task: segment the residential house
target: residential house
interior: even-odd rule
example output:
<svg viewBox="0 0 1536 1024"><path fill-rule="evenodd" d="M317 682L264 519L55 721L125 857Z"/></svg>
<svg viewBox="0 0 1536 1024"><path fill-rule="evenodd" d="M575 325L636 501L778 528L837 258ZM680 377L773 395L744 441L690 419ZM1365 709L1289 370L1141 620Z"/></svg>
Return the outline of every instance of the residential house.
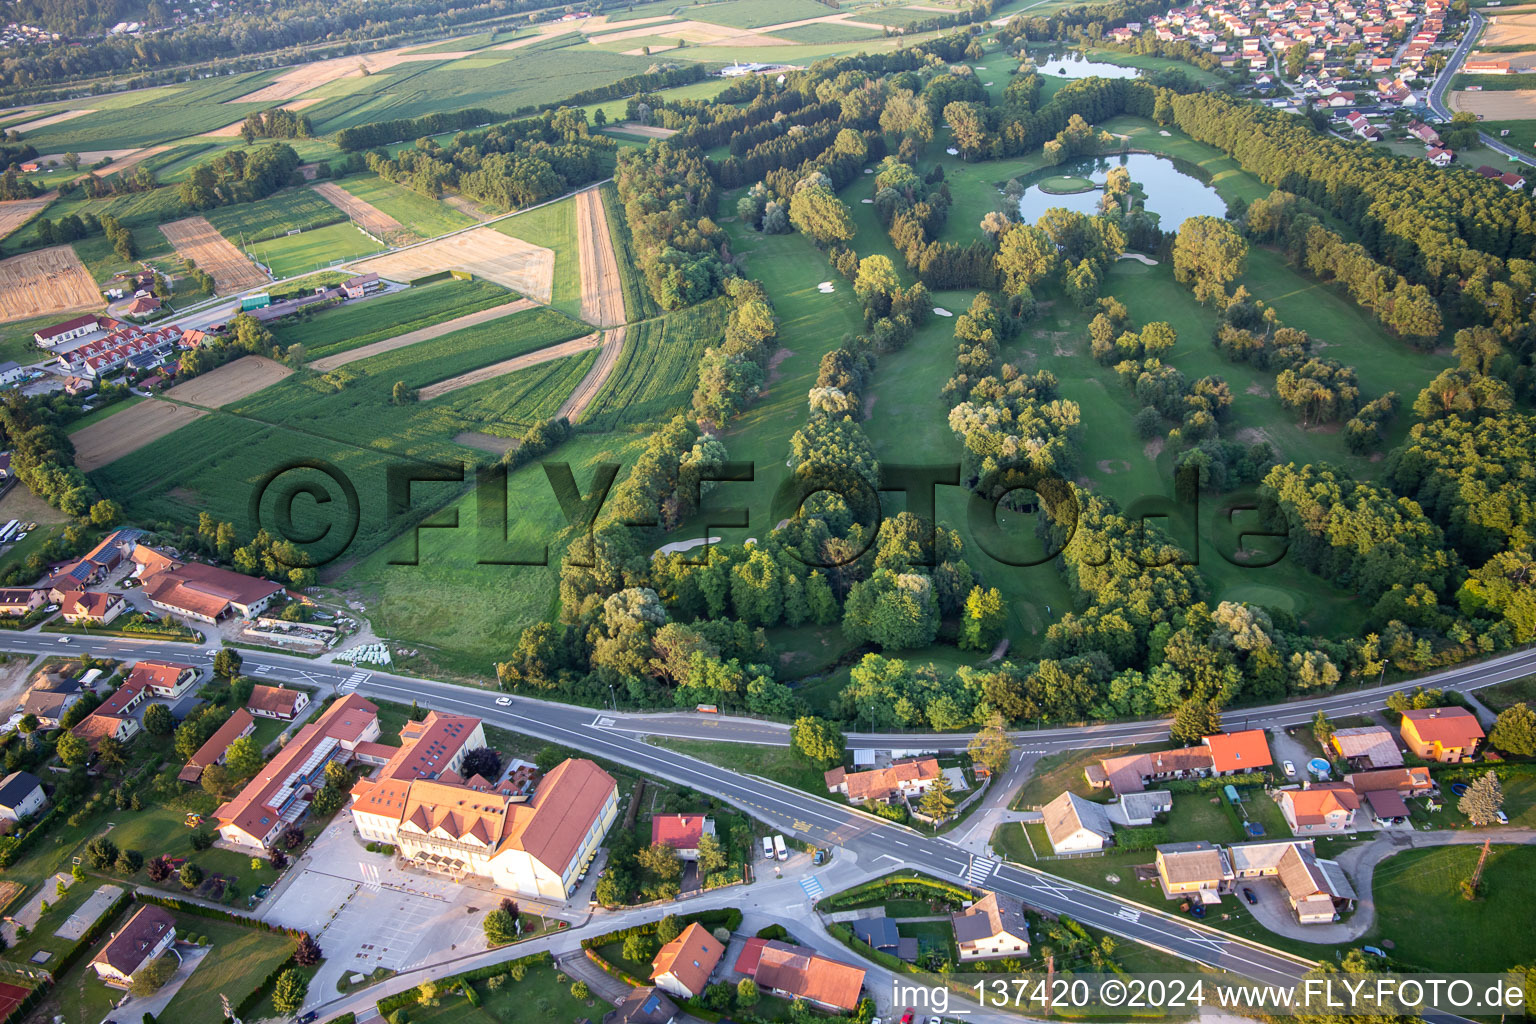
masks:
<svg viewBox="0 0 1536 1024"><path fill-rule="evenodd" d="M1170 813L1173 805L1173 795L1166 790L1148 790L1140 792L1125 793L1106 806L1106 814L1112 824L1128 827L1148 826L1154 823L1158 814Z"/></svg>
<svg viewBox="0 0 1536 1024"><path fill-rule="evenodd" d="M0 386L15 384L23 379L27 372L20 364L13 360L0 362Z"/></svg>
<svg viewBox="0 0 1536 1024"><path fill-rule="evenodd" d="M1285 893L1289 904L1301 924L1331 923L1336 915L1336 903L1354 900L1357 895L1337 862L1316 859L1313 839L1298 839L1235 844L1229 847L1236 881L1275 878Z"/></svg>
<svg viewBox="0 0 1536 1024"><path fill-rule="evenodd" d="M101 591L79 590L64 593L59 600L62 618L69 624L108 625L127 608L126 600L122 595Z"/></svg>
<svg viewBox="0 0 1536 1024"><path fill-rule="evenodd" d="M369 273L356 276L342 283L341 288L347 299L356 299L361 298L368 293L379 289L382 283L377 273Z"/></svg>
<svg viewBox="0 0 1536 1024"><path fill-rule="evenodd" d="M0 588L0 616L23 617L44 604L46 600L46 591L38 588L23 587L19 588Z"/></svg>
<svg viewBox="0 0 1536 1024"><path fill-rule="evenodd" d="M1346 760L1352 767L1367 769L1381 769L1403 765L1402 756L1390 730L1382 726L1373 726L1339 729L1330 736L1329 742L1335 753Z"/></svg>
<svg viewBox="0 0 1536 1024"><path fill-rule="evenodd" d="M34 715L42 729L58 728L65 713L83 697L80 685L76 681L70 689L42 689L34 687L23 699L18 709L21 713Z"/></svg>
<svg viewBox="0 0 1536 1024"><path fill-rule="evenodd" d="M1232 866L1226 851L1204 840L1157 845L1155 863L1160 883L1167 898L1192 895L1206 902L1219 902L1220 894L1230 890L1234 875Z"/></svg>
<svg viewBox="0 0 1536 1024"><path fill-rule="evenodd" d="M1202 742L1210 750L1212 763L1211 770L1214 775L1227 775L1259 771L1273 765L1264 730L1255 729L1231 733L1222 733L1204 737Z"/></svg>
<svg viewBox="0 0 1536 1024"><path fill-rule="evenodd" d="M1102 851L1113 839L1114 833L1104 805L1085 799L1069 791L1064 791L1043 808L1044 823L1055 854Z"/></svg>
<svg viewBox="0 0 1536 1024"><path fill-rule="evenodd" d="M632 988L620 1001L614 1010L604 1014L603 1024L670 1024L678 1018L678 1007L656 987Z"/></svg>
<svg viewBox="0 0 1536 1024"><path fill-rule="evenodd" d="M1029 954L1030 941L1027 921L1022 902L1012 897L991 892L963 911L953 914L951 920L961 962L1011 957L1025 957Z"/></svg>
<svg viewBox="0 0 1536 1024"><path fill-rule="evenodd" d="M40 812L48 803L39 778L27 772L17 770L0 779L0 820L13 821L30 817Z"/></svg>
<svg viewBox="0 0 1536 1024"><path fill-rule="evenodd" d="M1418 121L1412 121L1409 126L1409 133L1416 137L1428 147L1437 147L1441 145L1441 138L1433 127Z"/></svg>
<svg viewBox="0 0 1536 1024"><path fill-rule="evenodd" d="M1445 763L1455 763L1472 756L1478 744L1485 735L1475 716L1465 708L1453 706L1443 708L1411 709L1403 713L1399 732L1406 745L1420 758Z"/></svg>
<svg viewBox="0 0 1536 1024"><path fill-rule="evenodd" d="M698 858L698 847L704 835L715 837L715 825L712 819L697 814L693 815L655 815L652 819L652 843L663 843L673 848L682 860L695 862Z"/></svg>
<svg viewBox="0 0 1536 1024"><path fill-rule="evenodd" d="M776 940L748 939L735 964L735 972L754 978L761 992L791 1000L798 998L815 1007L825 1010L847 1013L856 1009L862 992L865 976L864 970L821 955L812 950Z"/></svg>
<svg viewBox="0 0 1536 1024"><path fill-rule="evenodd" d="M190 665L158 661L139 661L126 678L127 683L140 685L148 690L151 695L166 699L177 700L194 687L199 677L198 669Z"/></svg>
<svg viewBox="0 0 1536 1024"><path fill-rule="evenodd" d="M1514 172L1506 172L1501 175L1499 180L1510 190L1518 190L1524 187L1526 180L1523 176Z"/></svg>
<svg viewBox="0 0 1536 1024"><path fill-rule="evenodd" d="M221 568L200 563L178 561L141 544L133 549L133 556L146 596L155 607L199 621L215 623L233 614L249 619L258 616L285 590L281 585Z"/></svg>
<svg viewBox="0 0 1536 1024"><path fill-rule="evenodd" d="M1214 764L1210 748L1203 746L1167 750L1102 759L1097 765L1091 765L1084 771L1089 783L1096 788L1110 787L1115 794L1143 791L1150 782L1209 775Z"/></svg>
<svg viewBox="0 0 1536 1024"><path fill-rule="evenodd" d="M83 590L100 580L124 562L140 534L137 529L122 529L113 532L99 542L90 552L78 559L58 566L41 586L49 590L51 600L58 602L67 592Z"/></svg>
<svg viewBox="0 0 1536 1024"><path fill-rule="evenodd" d="M882 913L878 916L858 918L849 923L855 937L876 950L909 962L915 962L919 951L916 937L901 937L896 922Z"/></svg>
<svg viewBox="0 0 1536 1024"><path fill-rule="evenodd" d="M379 738L377 707L353 692L330 705L317 721L305 726L244 786L240 793L217 808L214 813L221 839L257 854L264 852L285 827L299 820L308 809L309 798L324 782L324 767L330 760L351 761L356 746Z"/></svg>
<svg viewBox="0 0 1536 1024"><path fill-rule="evenodd" d="M1435 786L1426 767L1416 767L1365 772L1347 775L1343 781L1352 788L1372 815L1373 822L1379 826L1401 825L1409 819L1409 810L1406 803L1407 798L1432 792Z"/></svg>
<svg viewBox="0 0 1536 1024"><path fill-rule="evenodd" d="M149 317L160 311L162 305L160 300L152 295L139 295L132 299L122 310L123 315L136 319Z"/></svg>
<svg viewBox="0 0 1536 1024"><path fill-rule="evenodd" d="M1285 789L1280 791L1277 802L1293 834L1336 833L1354 830L1356 813L1360 806L1359 795L1346 783L1315 783L1301 789Z"/></svg>
<svg viewBox="0 0 1536 1024"><path fill-rule="evenodd" d="M52 348L72 340L86 336L98 330L109 329L108 325L115 326L117 322L94 314L86 314L35 332L34 339L38 345L47 348Z"/></svg>
<svg viewBox="0 0 1536 1024"><path fill-rule="evenodd" d="M658 988L684 1000L702 995L716 966L725 953L725 947L702 925L695 922L689 924L676 938L662 946L652 962L653 969L650 978Z"/></svg>
<svg viewBox="0 0 1536 1024"><path fill-rule="evenodd" d="M843 766L824 773L824 780L829 792L845 795L855 804L870 801L889 804L901 798L910 799L922 795L941 774L937 759L932 757L901 760L887 767L858 772L848 772Z"/></svg>
<svg viewBox="0 0 1536 1024"><path fill-rule="evenodd" d="M1455 159L1455 152L1445 147L1436 147L1430 149L1426 155L1426 159L1437 167L1448 167Z"/></svg>
<svg viewBox="0 0 1536 1024"><path fill-rule="evenodd" d="M311 702L308 691L280 686L275 687L262 684L254 685L246 706L251 713L259 717L291 721L297 718Z"/></svg>
<svg viewBox="0 0 1536 1024"><path fill-rule="evenodd" d="M237 708L231 715L197 750L177 776L181 781L193 784L200 782L203 771L212 764L223 764L230 746L235 740L253 734L256 723L252 715L245 708Z"/></svg>
<svg viewBox="0 0 1536 1024"><path fill-rule="evenodd" d="M175 940L175 920L168 911L154 904L144 904L131 916L126 924L112 936L91 962L101 980L109 986L125 989L130 987L137 972L166 952Z"/></svg>
<svg viewBox="0 0 1536 1024"><path fill-rule="evenodd" d="M98 709L77 723L71 730L74 735L85 741L88 747L94 752L101 740L109 737L123 743L130 741L140 730L138 722L135 718L122 715L104 714Z"/></svg>

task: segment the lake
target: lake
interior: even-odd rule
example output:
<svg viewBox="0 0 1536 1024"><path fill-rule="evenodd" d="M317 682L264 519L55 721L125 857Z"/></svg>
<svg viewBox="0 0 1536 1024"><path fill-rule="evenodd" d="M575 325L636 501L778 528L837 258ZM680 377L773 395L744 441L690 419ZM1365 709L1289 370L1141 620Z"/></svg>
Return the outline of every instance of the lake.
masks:
<svg viewBox="0 0 1536 1024"><path fill-rule="evenodd" d="M1083 54L1070 52L1059 56L1053 56L1043 62L1037 61L1037 68L1042 75L1053 77L1075 78L1098 77L1116 79L1134 78L1140 73L1139 69L1104 62L1089 60Z"/></svg>
<svg viewBox="0 0 1536 1024"><path fill-rule="evenodd" d="M1111 166L1126 166L1132 180L1142 186L1146 197L1145 208L1159 216L1162 230L1175 230L1186 218L1203 215L1225 217L1226 204L1212 187L1177 169L1172 161L1152 154L1125 154L1105 157L1086 157L1067 161L1052 170L1054 175L1083 177L1103 186ZM1103 189L1065 195L1052 195L1033 185L1020 197L1019 208L1024 222L1033 223L1049 208L1062 208L1090 214L1097 213Z"/></svg>

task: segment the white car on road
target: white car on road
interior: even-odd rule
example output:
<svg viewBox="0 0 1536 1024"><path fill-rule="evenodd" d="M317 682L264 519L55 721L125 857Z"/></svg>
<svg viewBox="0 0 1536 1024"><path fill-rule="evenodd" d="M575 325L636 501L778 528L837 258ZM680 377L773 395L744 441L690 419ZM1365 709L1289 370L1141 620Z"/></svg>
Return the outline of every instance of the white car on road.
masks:
<svg viewBox="0 0 1536 1024"><path fill-rule="evenodd" d="M510 697L503 696L497 698L495 702L497 706L509 706L511 703Z"/></svg>

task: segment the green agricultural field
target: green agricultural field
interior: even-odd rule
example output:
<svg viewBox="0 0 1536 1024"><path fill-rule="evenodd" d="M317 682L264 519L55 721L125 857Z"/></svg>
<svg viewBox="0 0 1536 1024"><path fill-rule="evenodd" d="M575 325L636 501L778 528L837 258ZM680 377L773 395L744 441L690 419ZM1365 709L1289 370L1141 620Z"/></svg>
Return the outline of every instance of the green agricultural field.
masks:
<svg viewBox="0 0 1536 1024"><path fill-rule="evenodd" d="M629 4L623 11L605 12L609 23L618 23L636 19L658 17L664 15L670 15L676 10L682 10L687 17L695 17L701 13L698 9L707 5L701 3L681 4L668 0L652 0L654 1Z"/></svg>
<svg viewBox="0 0 1536 1024"><path fill-rule="evenodd" d="M135 148L169 142L223 127L266 105L258 103L226 103L260 88L280 72L275 69L81 99L40 108L42 115L86 108L96 112L26 132L26 139L44 153L83 152Z"/></svg>
<svg viewBox="0 0 1536 1024"><path fill-rule="evenodd" d="M238 247L284 237L291 231L309 231L346 221L346 215L309 188L299 187L285 190L253 203L239 203L210 210L204 215L217 230Z"/></svg>
<svg viewBox="0 0 1536 1024"><path fill-rule="evenodd" d="M1536 120L1509 120L1505 121L1485 121L1478 124L1480 130L1521 151L1530 154L1536 147ZM1485 149L1477 150L1476 159L1468 161L1471 166L1486 162L1500 167L1511 162L1508 157ZM1509 136L1500 135L1503 130L1508 130ZM1514 167L1520 173L1526 173L1522 168ZM1422 145L1419 150L1422 155Z"/></svg>
<svg viewBox="0 0 1536 1024"><path fill-rule="evenodd" d="M422 195L372 174L365 174L338 180L337 184L354 196L372 205L401 223L406 229L422 238L428 238L475 225L474 219L446 204Z"/></svg>
<svg viewBox="0 0 1536 1024"><path fill-rule="evenodd" d="M520 630L558 613L558 568L568 537L567 525L541 466L524 466L508 476L507 555L494 543L499 524L487 525L487 547L479 539L478 503L471 493L454 503L458 529L420 531L420 565L390 565L388 550L377 551L355 564L348 564L337 582L361 594L376 629L400 643L422 651L403 664L403 668L481 683L494 677L494 662L506 658ZM569 463L583 494L590 487L595 463L618 463L622 477L646 439L638 434L576 435L549 458ZM513 559L536 562L547 551L548 565L495 564Z"/></svg>
<svg viewBox="0 0 1536 1024"><path fill-rule="evenodd" d="M507 408L494 395L501 386L530 388L515 375L469 387L433 402L392 403L394 383L419 387L586 333L586 326L543 308L353 363L324 376L304 371L223 411L210 415L102 468L93 477L100 489L123 502L137 519L194 522L203 508L247 534L255 531L248 508L253 489L263 478L303 459L323 460L348 476L359 494L360 518L350 556L360 556L380 546L399 524L388 521L384 499L387 466L410 462L452 466L484 461L484 453L453 441L463 431L487 431L486 416ZM415 487L421 503L450 501L462 486L435 484ZM301 506L294 517L308 530L326 510ZM312 477L311 471L294 470L284 481ZM534 396L541 406L556 400L541 391ZM311 551L318 559L337 553L316 548Z"/></svg>
<svg viewBox="0 0 1536 1024"><path fill-rule="evenodd" d="M56 221L72 213L82 216L88 213L99 217L105 214L112 214L127 227L135 231L136 240L141 247L157 245L158 225L187 215L173 187L160 189L92 201L81 194L53 201L40 216ZM35 227L39 218L35 218L7 239L6 252L11 255L14 249L32 248L40 244L36 236Z"/></svg>
<svg viewBox="0 0 1536 1024"><path fill-rule="evenodd" d="M646 58L607 53L587 45L573 32L563 48L548 43L497 53L495 61L478 56L454 62L408 64L369 76L364 86L343 97L321 103L307 110L319 133L330 134L342 128L383 120L418 117L439 111L481 107L510 114L524 106L553 103L581 91L644 72L652 62Z"/></svg>
<svg viewBox="0 0 1536 1024"><path fill-rule="evenodd" d="M317 313L284 319L271 325L275 340L284 347L301 342L309 359L336 354L516 300L516 295L488 281L450 279L325 309Z"/></svg>
<svg viewBox="0 0 1536 1024"><path fill-rule="evenodd" d="M298 235L282 237L250 245L249 255L270 269L274 278L280 280L379 252L383 248L351 223L335 223L327 226L305 231Z"/></svg>
<svg viewBox="0 0 1536 1024"><path fill-rule="evenodd" d="M1378 945L1381 937L1393 940L1392 957L1409 969L1495 973L1536 958L1536 934L1528 925L1536 911L1536 892L1528 882L1536 866L1536 847L1495 845L1483 872L1484 897L1471 903L1460 896L1459 885L1475 868L1481 849L1475 845L1403 851L1377 864L1372 884L1378 924L1363 939Z"/></svg>
<svg viewBox="0 0 1536 1024"><path fill-rule="evenodd" d="M723 26L744 29L754 29L790 21L826 16L836 12L813 0L722 0L690 8L684 8L679 16Z"/></svg>
<svg viewBox="0 0 1536 1024"><path fill-rule="evenodd" d="M576 200L572 197L537 207L498 221L492 227L502 233L529 243L551 249L555 254L551 306L572 317L579 317L581 311L579 250L576 222Z"/></svg>
<svg viewBox="0 0 1536 1024"><path fill-rule="evenodd" d="M632 239L615 186L610 181L600 186L601 199L608 228L615 250L626 314L629 319L636 319L657 314L659 310L642 275L638 271L638 261L634 253Z"/></svg>
<svg viewBox="0 0 1536 1024"><path fill-rule="evenodd" d="M628 326L619 363L584 415L583 427L604 430L668 418L672 412L687 405L696 382L699 363L705 348L720 341L729 312L728 300L722 297L692 308Z"/></svg>
<svg viewBox="0 0 1536 1024"><path fill-rule="evenodd" d="M711 77L698 82L672 88L660 90L658 94L670 99L687 99L710 100L730 84L730 79ZM624 120L627 103L626 99L617 99L588 104L581 107L587 114L590 120L600 108L610 123Z"/></svg>
<svg viewBox="0 0 1536 1024"><path fill-rule="evenodd" d="M883 33L877 29L838 23L814 23L778 30L773 33L777 37L800 43L845 43L882 37Z"/></svg>

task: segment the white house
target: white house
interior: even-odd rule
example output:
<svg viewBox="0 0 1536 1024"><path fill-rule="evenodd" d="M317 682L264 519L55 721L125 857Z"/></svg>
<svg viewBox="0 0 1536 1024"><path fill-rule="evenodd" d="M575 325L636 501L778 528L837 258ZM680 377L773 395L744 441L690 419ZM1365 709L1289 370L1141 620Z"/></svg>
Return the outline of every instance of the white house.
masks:
<svg viewBox="0 0 1536 1024"><path fill-rule="evenodd" d="M0 779L0 819L14 821L35 815L45 807L47 802L40 780L29 772L17 771Z"/></svg>
<svg viewBox="0 0 1536 1024"><path fill-rule="evenodd" d="M1101 851L1113 838L1113 828L1103 805L1078 796L1070 791L1065 791L1043 808L1044 823L1054 851L1058 854Z"/></svg>

